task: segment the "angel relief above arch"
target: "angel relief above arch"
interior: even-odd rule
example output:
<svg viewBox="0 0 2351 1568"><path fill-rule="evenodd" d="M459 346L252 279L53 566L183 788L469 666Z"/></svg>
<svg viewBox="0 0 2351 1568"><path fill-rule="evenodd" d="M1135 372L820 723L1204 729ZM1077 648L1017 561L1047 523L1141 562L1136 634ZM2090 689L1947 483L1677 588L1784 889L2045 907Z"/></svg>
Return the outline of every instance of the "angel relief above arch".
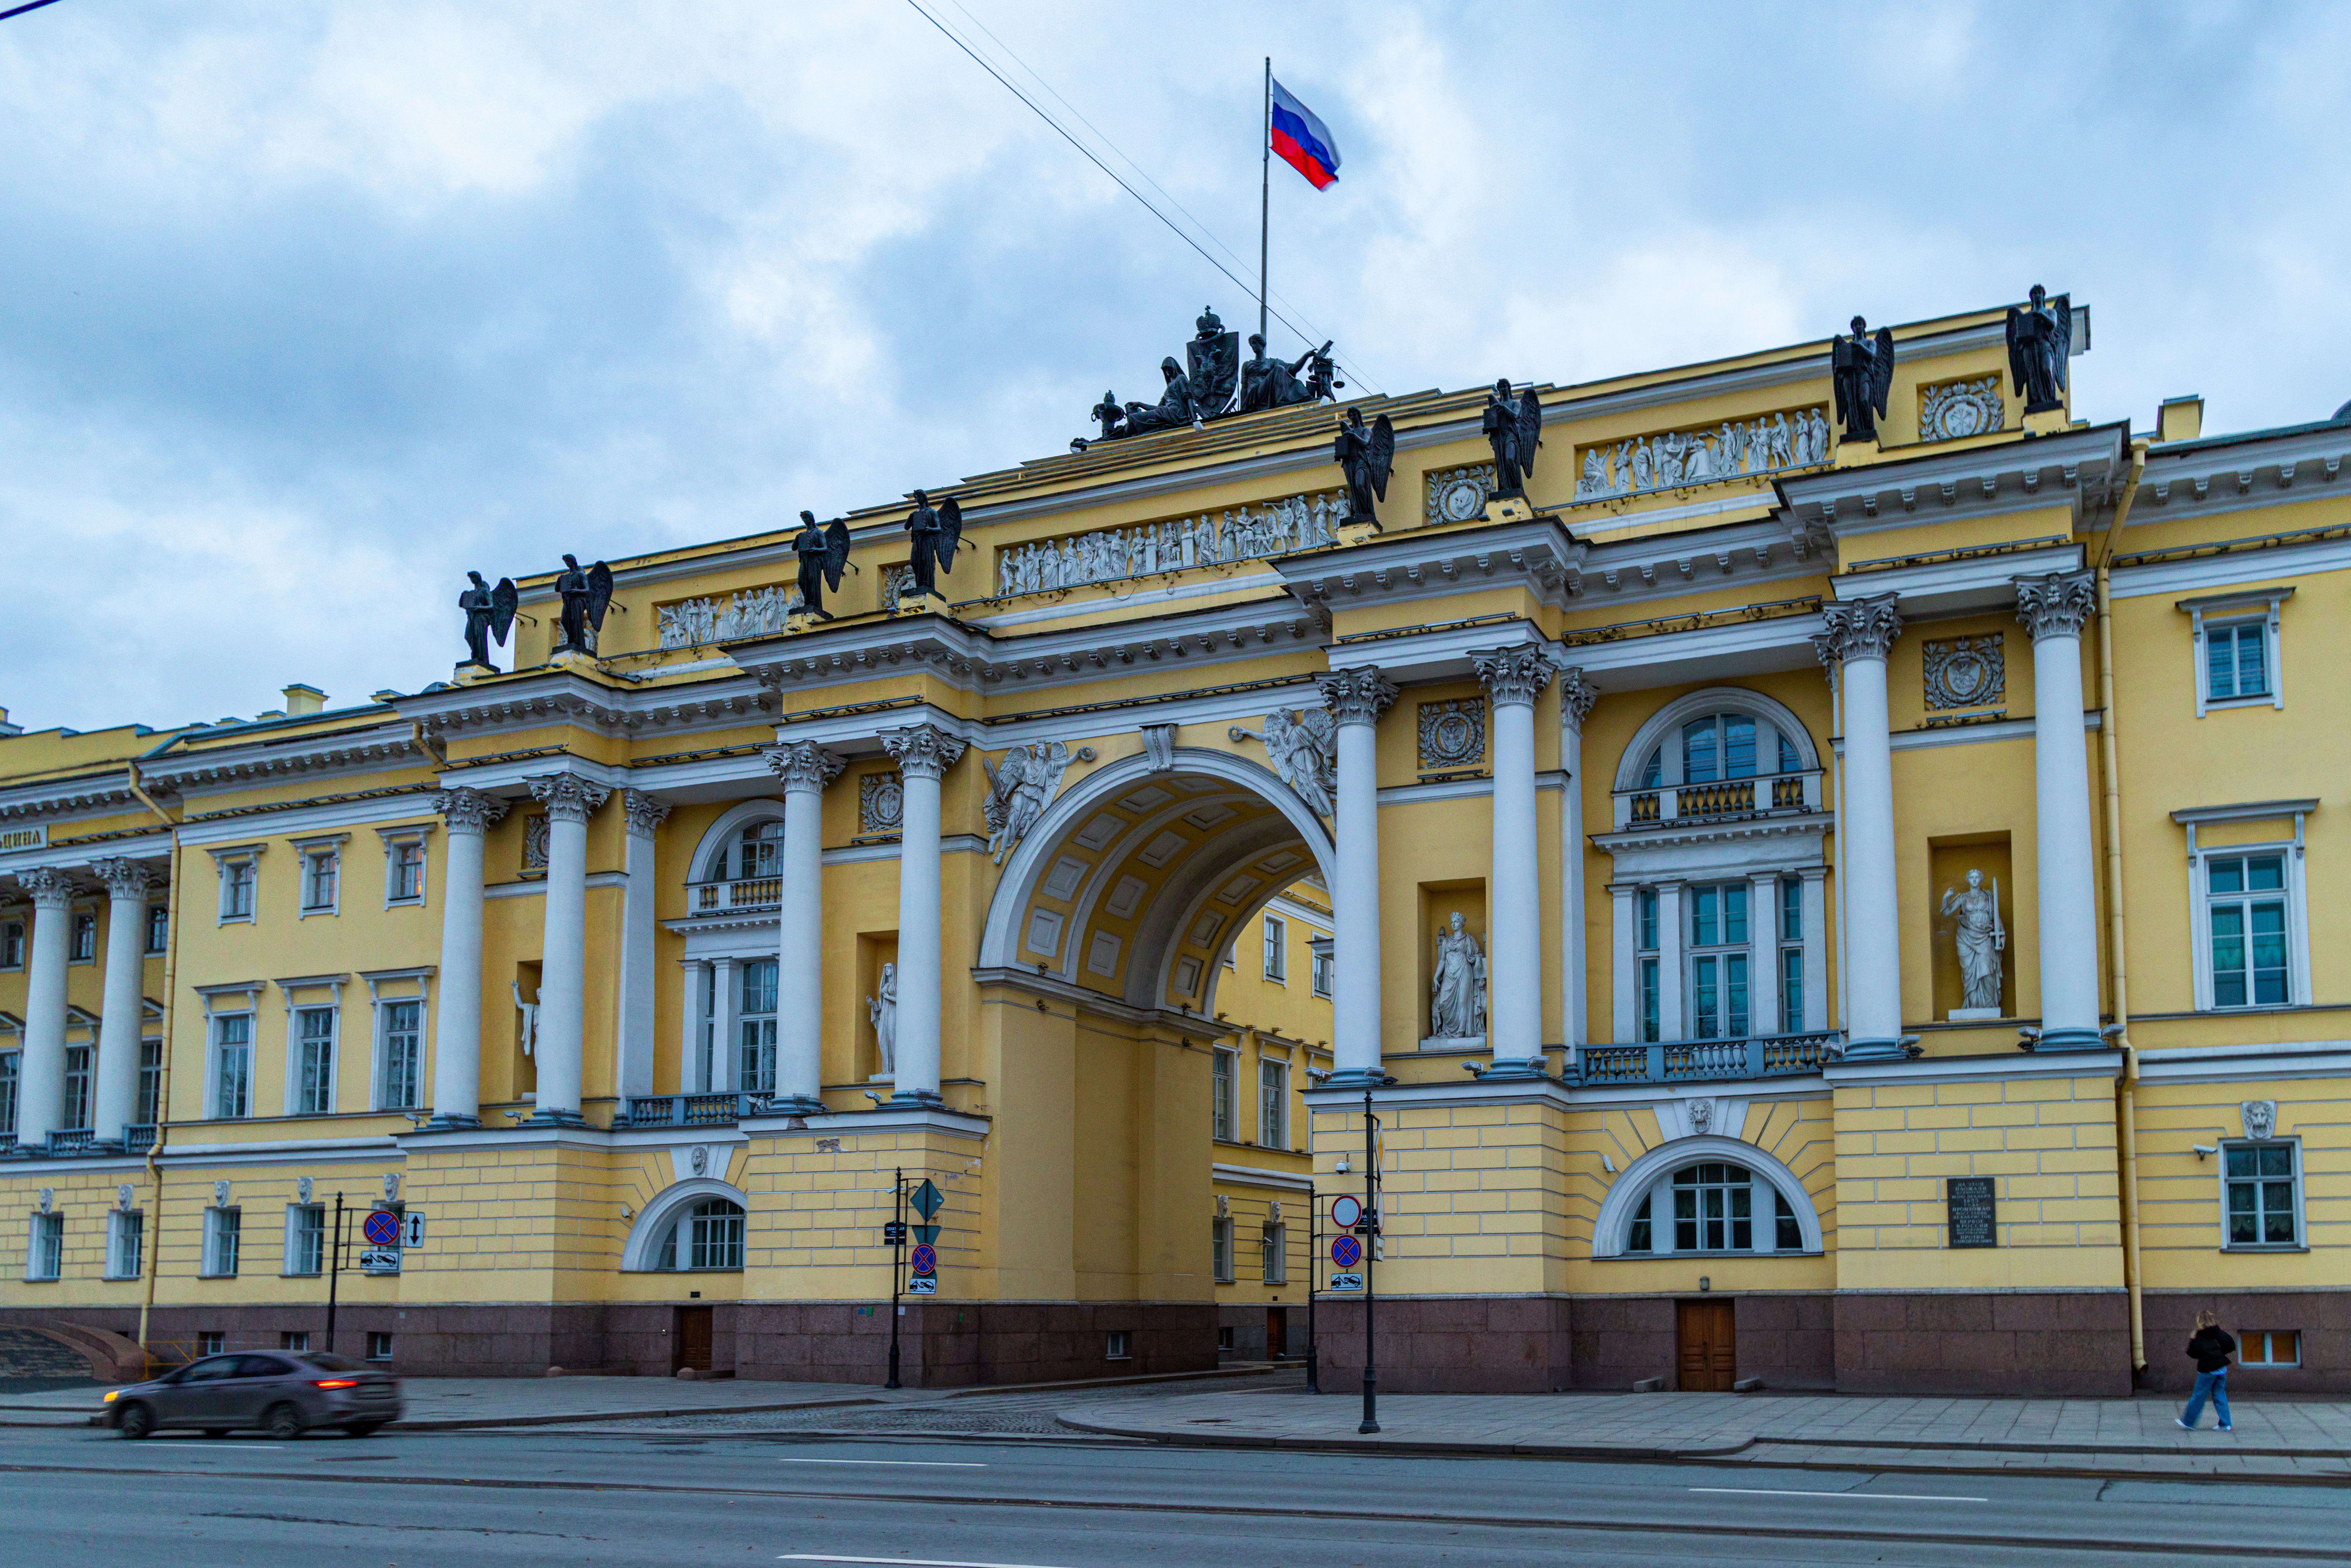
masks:
<svg viewBox="0 0 2351 1568"><path fill-rule="evenodd" d="M1336 721L1329 711L1319 707L1292 710L1275 708L1267 713L1262 734L1238 726L1229 727L1228 737L1234 741L1254 738L1264 743L1274 769L1315 815L1328 820L1335 814Z"/></svg>

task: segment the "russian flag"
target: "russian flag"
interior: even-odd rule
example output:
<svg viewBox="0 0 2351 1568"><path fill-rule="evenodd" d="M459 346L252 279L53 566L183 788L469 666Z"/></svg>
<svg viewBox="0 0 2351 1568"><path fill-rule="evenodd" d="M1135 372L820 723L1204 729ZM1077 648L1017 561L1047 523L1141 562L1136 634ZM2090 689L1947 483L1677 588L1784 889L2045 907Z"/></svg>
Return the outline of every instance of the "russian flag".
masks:
<svg viewBox="0 0 2351 1568"><path fill-rule="evenodd" d="M1271 83L1270 137L1271 150L1321 191L1335 181L1341 160L1333 137L1319 118L1276 80Z"/></svg>

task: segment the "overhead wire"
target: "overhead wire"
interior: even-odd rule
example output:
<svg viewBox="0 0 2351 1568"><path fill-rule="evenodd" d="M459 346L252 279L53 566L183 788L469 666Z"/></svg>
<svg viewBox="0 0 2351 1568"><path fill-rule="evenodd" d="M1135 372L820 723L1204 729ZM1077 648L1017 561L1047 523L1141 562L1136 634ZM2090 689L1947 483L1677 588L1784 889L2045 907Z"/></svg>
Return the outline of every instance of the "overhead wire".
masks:
<svg viewBox="0 0 2351 1568"><path fill-rule="evenodd" d="M1072 146L1237 287L1253 295L1256 287L1212 254L1196 238L1012 80L990 60L917 0L907 0L907 4ZM1061 101L1121 160L1134 169L1140 179L1165 195L1164 189L1061 96L1055 89L974 17L972 22L1047 91ZM1269 294L1268 312L1307 344L1318 340L1287 314L1272 308L1271 299L1279 297ZM1359 367L1334 352L1332 359L1350 374L1384 395L1383 389ZM1233 253L1186 211L1184 215L1228 255ZM1171 196L1166 199L1180 211L1184 210Z"/></svg>

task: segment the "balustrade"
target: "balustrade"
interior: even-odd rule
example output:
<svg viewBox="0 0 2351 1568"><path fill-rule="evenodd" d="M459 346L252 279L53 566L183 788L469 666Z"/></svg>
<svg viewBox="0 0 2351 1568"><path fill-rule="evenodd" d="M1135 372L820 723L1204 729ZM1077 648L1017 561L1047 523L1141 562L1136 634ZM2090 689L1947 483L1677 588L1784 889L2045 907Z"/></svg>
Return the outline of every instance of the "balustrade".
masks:
<svg viewBox="0 0 2351 1568"><path fill-rule="evenodd" d="M1815 770L1695 784L1656 786L1613 792L1616 829L1771 814L1808 812L1821 810L1821 771Z"/></svg>
<svg viewBox="0 0 2351 1568"><path fill-rule="evenodd" d="M1576 1048L1578 1079L1585 1086L1731 1081L1816 1073L1834 1060L1838 1033L1826 1031L1804 1034L1630 1044L1593 1045Z"/></svg>
<svg viewBox="0 0 2351 1568"><path fill-rule="evenodd" d="M780 880L775 876L689 883L690 909L695 915L749 910L772 910L778 906L780 899Z"/></svg>
<svg viewBox="0 0 2351 1568"><path fill-rule="evenodd" d="M628 1097L623 1113L615 1118L614 1126L629 1128L728 1124L758 1113L765 1096L742 1093L720 1092Z"/></svg>

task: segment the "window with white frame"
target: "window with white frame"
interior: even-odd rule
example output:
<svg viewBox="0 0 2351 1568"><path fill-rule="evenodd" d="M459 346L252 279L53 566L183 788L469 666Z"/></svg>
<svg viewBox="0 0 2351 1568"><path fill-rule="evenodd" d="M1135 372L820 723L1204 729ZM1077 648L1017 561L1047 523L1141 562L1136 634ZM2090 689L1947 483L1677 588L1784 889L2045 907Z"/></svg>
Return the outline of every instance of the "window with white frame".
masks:
<svg viewBox="0 0 2351 1568"><path fill-rule="evenodd" d="M1781 1034L1796 1034L1803 1031L1805 982L1802 919L1803 884L1801 877L1785 877L1777 882L1777 959L1779 966L1780 1019L1776 1021Z"/></svg>
<svg viewBox="0 0 2351 1568"><path fill-rule="evenodd" d="M367 1359L371 1362L391 1362L393 1358L393 1337L391 1333L371 1332L367 1334Z"/></svg>
<svg viewBox="0 0 2351 1568"><path fill-rule="evenodd" d="M143 954L147 956L163 956L168 949L170 913L167 905L158 904L150 905L146 908Z"/></svg>
<svg viewBox="0 0 2351 1568"><path fill-rule="evenodd" d="M302 1115L327 1114L334 1111L334 1084L338 1009L329 1005L294 1009L290 1069L294 1090L292 1113Z"/></svg>
<svg viewBox="0 0 2351 1568"><path fill-rule="evenodd" d="M2300 1365L2299 1331L2255 1330L2239 1330L2237 1336L2240 1347L2239 1362L2245 1366L2289 1367Z"/></svg>
<svg viewBox="0 0 2351 1568"><path fill-rule="evenodd" d="M2283 706L2280 664L2281 606L2295 591L2285 588L2219 594L2178 601L2177 607L2190 615L2196 705L2199 718L2214 706Z"/></svg>
<svg viewBox="0 0 2351 1568"><path fill-rule="evenodd" d="M1263 1228L1260 1243L1261 1278L1268 1285L1287 1283L1286 1227L1280 1223L1269 1222Z"/></svg>
<svg viewBox="0 0 2351 1568"><path fill-rule="evenodd" d="M26 925L22 919L11 919L0 923L0 969L10 970L21 969L25 965Z"/></svg>
<svg viewBox="0 0 2351 1568"><path fill-rule="evenodd" d="M161 1039L150 1037L141 1040L139 1071L136 1089L133 1122L138 1125L152 1126L158 1123L162 1062L162 1042Z"/></svg>
<svg viewBox="0 0 2351 1568"><path fill-rule="evenodd" d="M730 1199L716 1197L698 1200L676 1218L654 1249L655 1267L664 1271L738 1270L743 1268L745 1210Z"/></svg>
<svg viewBox="0 0 2351 1568"><path fill-rule="evenodd" d="M2298 1249L2302 1245L2301 1195L2298 1139L2224 1141L2221 1146L2225 1249Z"/></svg>
<svg viewBox="0 0 2351 1568"><path fill-rule="evenodd" d="M1218 1047L1212 1052L1212 1135L1216 1140L1228 1142L1237 1141L1237 1072L1238 1055L1238 1051Z"/></svg>
<svg viewBox="0 0 2351 1568"><path fill-rule="evenodd" d="M1746 1039L1750 1027L1750 968L1749 924L1750 883L1745 881L1692 885L1685 891L1684 901L1688 912L1688 1021L1692 1039Z"/></svg>
<svg viewBox="0 0 2351 1568"><path fill-rule="evenodd" d="M287 1207L284 1273L298 1276L318 1275L325 1271L326 1208L322 1204L297 1204Z"/></svg>
<svg viewBox="0 0 2351 1568"><path fill-rule="evenodd" d="M339 903L340 870L340 848L330 845L308 847L303 850L301 860L301 896L300 912L303 916L337 914Z"/></svg>
<svg viewBox="0 0 2351 1568"><path fill-rule="evenodd" d="M225 1349L225 1333L219 1331L199 1331L196 1336L196 1354L200 1356L209 1356L222 1354Z"/></svg>
<svg viewBox="0 0 2351 1568"><path fill-rule="evenodd" d="M256 916L257 863L260 850L255 847L235 851L214 852L220 882L218 915L219 923L252 922Z"/></svg>
<svg viewBox="0 0 2351 1568"><path fill-rule="evenodd" d="M388 906L414 905L423 903L425 881L425 830L416 829L395 831L379 831L383 842L385 857L385 902Z"/></svg>
<svg viewBox="0 0 2351 1568"><path fill-rule="evenodd" d="M35 1213L30 1218L26 1278L29 1281L53 1281L60 1279L63 1248L63 1216L56 1213Z"/></svg>
<svg viewBox="0 0 2351 1568"><path fill-rule="evenodd" d="M2266 617L2205 623L2206 697L2209 704L2243 698L2266 698L2271 696Z"/></svg>
<svg viewBox="0 0 2351 1568"><path fill-rule="evenodd" d="M241 1210L232 1207L214 1207L204 1210L202 1271L205 1277L232 1277L239 1272L241 1244Z"/></svg>
<svg viewBox="0 0 2351 1568"><path fill-rule="evenodd" d="M1769 1179L1730 1160L1701 1160L1681 1166L1643 1194L1629 1218L1623 1251L1627 1255L1802 1252L1806 1249L1802 1224L1789 1198Z"/></svg>
<svg viewBox="0 0 2351 1568"><path fill-rule="evenodd" d="M1656 888L1641 888L1635 894L1635 978L1640 1041L1652 1044L1659 1040L1661 1008L1661 958L1659 953L1659 896Z"/></svg>
<svg viewBox="0 0 2351 1568"><path fill-rule="evenodd" d="M69 941L69 961L76 964L95 962L97 948L98 915L93 912L76 912L72 918Z"/></svg>
<svg viewBox="0 0 2351 1568"><path fill-rule="evenodd" d="M737 1091L747 1094L774 1094L776 1088L778 1023L778 961L773 958L747 961L740 967L739 1010L737 1016Z"/></svg>
<svg viewBox="0 0 2351 1568"><path fill-rule="evenodd" d="M16 1124L19 1070L21 1051L13 1050L0 1054L0 1133L13 1134Z"/></svg>
<svg viewBox="0 0 2351 1568"><path fill-rule="evenodd" d="M1332 938L1322 934L1315 934L1309 940L1311 957L1312 995L1328 999L1333 992L1334 963Z"/></svg>
<svg viewBox="0 0 2351 1568"><path fill-rule="evenodd" d="M62 1127L71 1130L81 1130L92 1127L92 1046L68 1046L65 1054L65 1075Z"/></svg>
<svg viewBox="0 0 2351 1568"><path fill-rule="evenodd" d="M1264 976L1269 980L1286 984L1286 922L1279 916L1268 915L1263 920L1263 945Z"/></svg>
<svg viewBox="0 0 2351 1568"><path fill-rule="evenodd" d="M1768 772L1791 773L1803 770L1802 752L1774 725L1746 713L1732 711L1707 715L1680 725L1678 734L1652 747L1644 760L1639 778L1639 788L1651 789L1667 785L1698 785L1748 779Z"/></svg>
<svg viewBox="0 0 2351 1568"><path fill-rule="evenodd" d="M1288 1085L1289 1071L1288 1065L1279 1061L1259 1060L1259 1142L1261 1146L1280 1149L1289 1147Z"/></svg>
<svg viewBox="0 0 2351 1568"><path fill-rule="evenodd" d="M1219 1217L1212 1220L1212 1264L1214 1281L1218 1283L1230 1283L1234 1281L1233 1222L1229 1218Z"/></svg>
<svg viewBox="0 0 2351 1568"><path fill-rule="evenodd" d="M249 1012L218 1013L212 1018L211 1113L219 1119L243 1118L251 1115L252 1040L253 1014Z"/></svg>
<svg viewBox="0 0 2351 1568"><path fill-rule="evenodd" d="M2212 1004L2216 1009L2285 1005L2294 999L2290 973L2285 852L2208 856L2204 862Z"/></svg>
<svg viewBox="0 0 2351 1568"><path fill-rule="evenodd" d="M784 826L782 820L771 818L747 824L722 848L713 870L713 880L720 881L773 878L778 876Z"/></svg>
<svg viewBox="0 0 2351 1568"><path fill-rule="evenodd" d="M143 1270L143 1215L139 1210L120 1210L110 1211L105 1277L114 1280L134 1280L141 1277Z"/></svg>
<svg viewBox="0 0 2351 1568"><path fill-rule="evenodd" d="M421 1076L423 1004L421 998L401 998L381 1001L377 1008L378 1046L378 1101L380 1110L416 1109L421 1103Z"/></svg>

